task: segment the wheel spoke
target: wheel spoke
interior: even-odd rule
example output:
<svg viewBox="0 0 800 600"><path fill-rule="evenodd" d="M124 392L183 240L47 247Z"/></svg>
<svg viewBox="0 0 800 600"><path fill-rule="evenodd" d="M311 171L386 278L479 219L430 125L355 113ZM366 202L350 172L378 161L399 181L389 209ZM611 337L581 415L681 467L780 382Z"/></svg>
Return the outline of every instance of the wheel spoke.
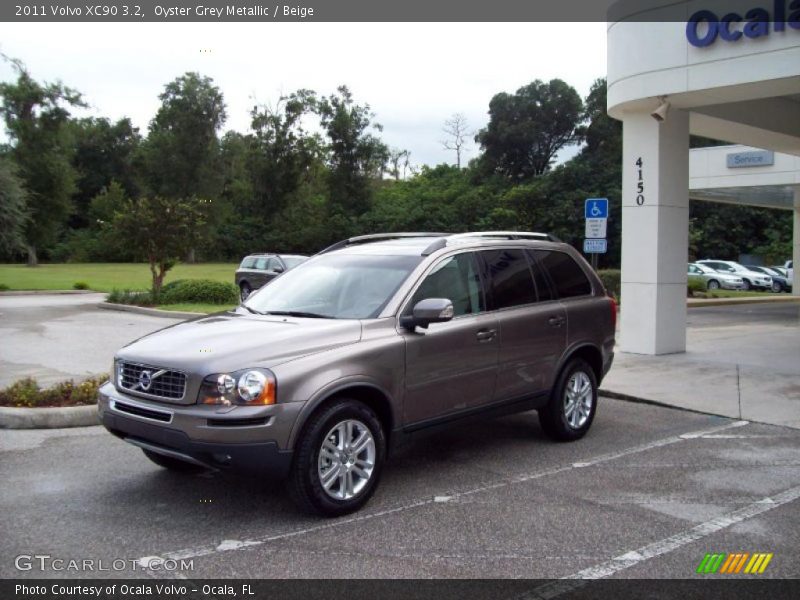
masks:
<svg viewBox="0 0 800 600"><path fill-rule="evenodd" d="M353 472L361 478L365 480L369 478L369 473L368 473L355 463L352 467L351 475Z"/></svg>
<svg viewBox="0 0 800 600"><path fill-rule="evenodd" d="M371 436L368 430L364 430L353 443L351 448L353 453L357 455L363 451L367 446L371 440Z"/></svg>
<svg viewBox="0 0 800 600"><path fill-rule="evenodd" d="M347 442L347 437L346 439L347 432L347 428L346 423L340 423L337 428L337 433L338 439L337 448L340 450L344 450Z"/></svg>
<svg viewBox="0 0 800 600"><path fill-rule="evenodd" d="M329 490L332 485L339 477L342 470L341 465L335 465L328 469L322 476L321 483L326 490Z"/></svg>
<svg viewBox="0 0 800 600"><path fill-rule="evenodd" d="M339 494L340 498L345 499L348 493L347 483L348 475L347 469L341 468L339 472L339 478L338 476L339 484Z"/></svg>

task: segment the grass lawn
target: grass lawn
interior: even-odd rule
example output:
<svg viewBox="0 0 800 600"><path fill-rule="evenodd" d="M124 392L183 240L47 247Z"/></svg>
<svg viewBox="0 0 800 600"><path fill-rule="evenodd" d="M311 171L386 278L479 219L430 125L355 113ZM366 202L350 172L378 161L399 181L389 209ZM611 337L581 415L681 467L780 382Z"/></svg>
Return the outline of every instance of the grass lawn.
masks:
<svg viewBox="0 0 800 600"><path fill-rule="evenodd" d="M148 265L144 263L77 263L75 264L43 264L34 268L18 264L0 264L0 284L4 284L11 290L70 290L76 282L85 282L91 290L109 292L113 289L147 290L151 285L151 276ZM234 263L205 263L203 264L179 264L166 274L165 283L179 279L209 279L225 282L234 283L234 273L238 265Z"/></svg>
<svg viewBox="0 0 800 600"><path fill-rule="evenodd" d="M714 298L732 298L753 297L757 297L777 296L781 295L770 292L760 291L719 290L714 290L705 293Z"/></svg>

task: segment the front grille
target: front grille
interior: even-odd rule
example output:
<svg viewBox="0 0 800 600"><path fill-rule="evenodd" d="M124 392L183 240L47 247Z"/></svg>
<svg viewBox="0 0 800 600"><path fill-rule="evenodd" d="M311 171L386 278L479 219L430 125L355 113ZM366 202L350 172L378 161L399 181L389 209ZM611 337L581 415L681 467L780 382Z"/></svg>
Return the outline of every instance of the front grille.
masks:
<svg viewBox="0 0 800 600"><path fill-rule="evenodd" d="M120 362L118 369L118 384L120 388L136 393L155 398L161 398L169 400L181 400L185 394L186 378L185 374L180 372L156 367L125 362Z"/></svg>
<svg viewBox="0 0 800 600"><path fill-rule="evenodd" d="M137 416L169 423L172 417L169 413L165 413L160 411L156 411L137 406L135 406L118 402L114 402L113 408L117 411Z"/></svg>

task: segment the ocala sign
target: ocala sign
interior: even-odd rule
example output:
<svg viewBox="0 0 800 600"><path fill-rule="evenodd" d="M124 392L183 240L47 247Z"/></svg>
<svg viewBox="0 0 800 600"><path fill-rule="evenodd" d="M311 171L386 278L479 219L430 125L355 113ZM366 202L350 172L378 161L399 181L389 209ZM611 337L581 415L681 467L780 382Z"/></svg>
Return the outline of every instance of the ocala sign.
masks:
<svg viewBox="0 0 800 600"><path fill-rule="evenodd" d="M725 41L734 42L743 37L756 38L769 35L771 30L777 32L785 32L787 28L800 32L800 0L774 0L772 15L767 8L760 7L752 8L743 15L733 12L720 17L710 10L700 10L693 14L687 22L686 31L686 37L690 44L697 47L706 47L711 45L719 38Z"/></svg>

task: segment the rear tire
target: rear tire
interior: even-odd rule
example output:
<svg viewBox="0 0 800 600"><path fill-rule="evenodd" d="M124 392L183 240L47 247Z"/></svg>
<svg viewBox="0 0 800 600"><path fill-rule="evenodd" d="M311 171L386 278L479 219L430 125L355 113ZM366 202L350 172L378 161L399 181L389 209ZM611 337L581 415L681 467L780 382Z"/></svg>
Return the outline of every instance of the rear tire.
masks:
<svg viewBox="0 0 800 600"><path fill-rule="evenodd" d="M380 421L373 411L361 402L342 398L322 407L310 417L296 444L295 453L288 484L291 497L301 510L329 517L337 517L356 511L366 503L375 491L381 474L386 450L385 436Z"/></svg>
<svg viewBox="0 0 800 600"><path fill-rule="evenodd" d="M752 289L752 285L749 280L745 279L743 279L743 288L745 291L749 291Z"/></svg>
<svg viewBox="0 0 800 600"><path fill-rule="evenodd" d="M587 362L576 357L568 362L560 374L551 392L551 396L547 405L539 411L539 420L542 428L548 436L558 441L574 441L583 437L590 428L596 413L597 399L597 381L593 370Z"/></svg>
<svg viewBox="0 0 800 600"><path fill-rule="evenodd" d="M713 280L708 281L707 285L707 289L710 290L716 290L720 289L720 283L716 280L711 279Z"/></svg>
<svg viewBox="0 0 800 600"><path fill-rule="evenodd" d="M193 473L199 473L205 471L203 467L184 461L157 453L143 448L142 450L146 457L159 466L168 470L190 474Z"/></svg>

